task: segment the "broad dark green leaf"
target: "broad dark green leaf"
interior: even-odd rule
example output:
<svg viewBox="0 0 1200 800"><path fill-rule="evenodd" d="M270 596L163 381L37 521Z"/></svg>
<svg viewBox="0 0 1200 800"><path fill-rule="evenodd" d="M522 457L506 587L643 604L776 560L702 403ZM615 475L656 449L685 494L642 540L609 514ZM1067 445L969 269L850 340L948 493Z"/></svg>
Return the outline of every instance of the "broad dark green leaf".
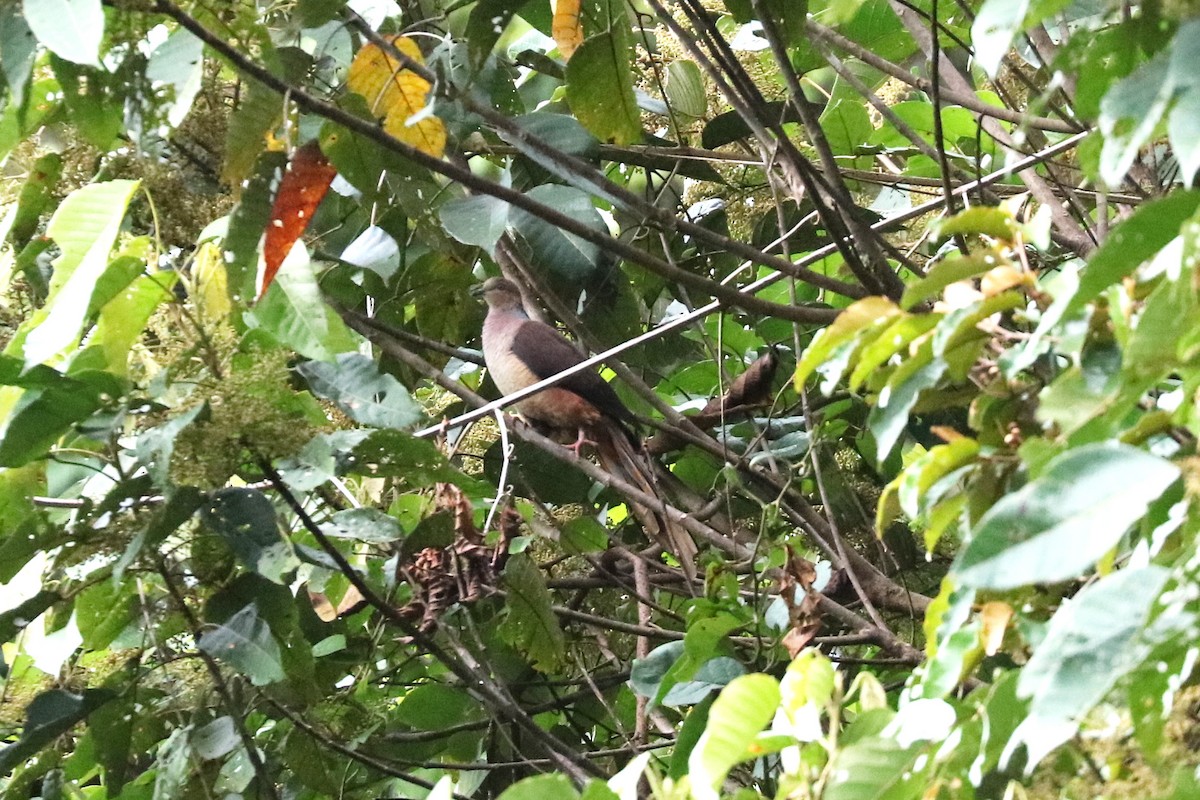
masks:
<svg viewBox="0 0 1200 800"><path fill-rule="evenodd" d="M526 778L510 786L500 795L499 800L579 800L580 796L569 779L565 775L549 774Z"/></svg>
<svg viewBox="0 0 1200 800"><path fill-rule="evenodd" d="M479 247L490 253L505 231L508 220L509 210L508 204L494 197L483 195L476 195L449 201L441 206L438 211L439 218L447 233L462 243Z"/></svg>
<svg viewBox="0 0 1200 800"><path fill-rule="evenodd" d="M983 516L956 561L954 570L963 584L980 588L1009 589L1035 583L1068 580L1079 576L1119 542L1130 526L1146 514L1148 508L1180 475L1178 468L1169 462L1129 446L1104 443L1076 448L1055 459L1035 481L1001 499Z"/></svg>
<svg viewBox="0 0 1200 800"><path fill-rule="evenodd" d="M405 387L391 375L380 372L374 360L359 353L343 353L336 356L334 362L310 361L299 365L297 369L305 378L314 393L333 402L354 421L373 427L405 429L412 426L421 416L421 409L412 399Z"/></svg>
<svg viewBox="0 0 1200 800"><path fill-rule="evenodd" d="M84 646L94 650L103 650L130 624L135 621L137 597L133 583L115 583L109 579L93 585L79 594L75 600L75 612L78 626L83 638Z"/></svg>
<svg viewBox="0 0 1200 800"><path fill-rule="evenodd" d="M510 208L509 219L512 232L529 250L530 259L541 274L552 276L576 286L583 286L593 277L601 262L601 251L598 246L564 231L519 208ZM537 186L527 193L530 198L544 204L605 234L609 230L588 195L576 188L555 185Z"/></svg>
<svg viewBox="0 0 1200 800"><path fill-rule="evenodd" d="M461 688L432 683L416 686L404 695L396 710L396 721L419 730L438 730L480 717L482 709L478 701Z"/></svg>
<svg viewBox="0 0 1200 800"><path fill-rule="evenodd" d="M262 686L284 680L286 676L278 643L273 636L270 628L260 616L256 605L251 603L222 623L205 631L198 643L200 649L217 659L227 663L248 677L255 686Z"/></svg>
<svg viewBox="0 0 1200 800"><path fill-rule="evenodd" d="M300 565L290 543L280 532L274 507L262 492L252 489L235 487L222 489L214 493L206 504L201 508L200 517L204 524L223 537L226 543L244 565L276 583L283 583L285 575Z"/></svg>

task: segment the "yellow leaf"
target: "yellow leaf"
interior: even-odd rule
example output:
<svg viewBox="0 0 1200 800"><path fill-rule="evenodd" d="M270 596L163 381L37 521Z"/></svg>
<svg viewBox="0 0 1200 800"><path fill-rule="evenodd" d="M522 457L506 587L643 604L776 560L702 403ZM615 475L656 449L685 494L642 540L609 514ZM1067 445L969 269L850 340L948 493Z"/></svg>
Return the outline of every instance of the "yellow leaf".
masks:
<svg viewBox="0 0 1200 800"><path fill-rule="evenodd" d="M357 53L350 67L347 80L348 88L364 97L375 115L383 119L386 132L403 142L435 157L441 157L444 151L446 136L445 128L440 119L426 111L431 84L374 44L368 44ZM424 63L417 45L408 37L396 36L390 40L397 50L420 65Z"/></svg>
<svg viewBox="0 0 1200 800"><path fill-rule="evenodd" d="M1013 615L1013 609L1007 603L994 601L983 604L980 614L980 619L982 624L981 639L985 653L990 656L999 651L1008 625Z"/></svg>
<svg viewBox="0 0 1200 800"><path fill-rule="evenodd" d="M443 154L446 140L445 127L439 118L430 114L410 123L411 115L398 106L386 118L384 124L385 131L394 137L429 155L440 158Z"/></svg>
<svg viewBox="0 0 1200 800"><path fill-rule="evenodd" d="M403 77L405 82L412 82L411 93L420 88L420 101L417 108L423 107L431 84L405 68L401 62L373 43L365 46L357 53L350 66L347 78L347 87L352 91L363 96L377 117L382 118L388 115L397 99L396 94L401 91L399 85ZM419 48L411 39L401 36L392 36L389 40L393 47L419 65L424 64Z"/></svg>
<svg viewBox="0 0 1200 800"><path fill-rule="evenodd" d="M206 241L197 248L191 271L193 286L189 287L189 291L203 318L207 321L214 322L222 320L231 312L231 305L227 285L227 274L221 246L211 241Z"/></svg>
<svg viewBox="0 0 1200 800"><path fill-rule="evenodd" d="M581 0L551 0L551 6L553 13L551 32L553 38L564 60L568 60L577 48L583 41L583 33L580 12Z"/></svg>

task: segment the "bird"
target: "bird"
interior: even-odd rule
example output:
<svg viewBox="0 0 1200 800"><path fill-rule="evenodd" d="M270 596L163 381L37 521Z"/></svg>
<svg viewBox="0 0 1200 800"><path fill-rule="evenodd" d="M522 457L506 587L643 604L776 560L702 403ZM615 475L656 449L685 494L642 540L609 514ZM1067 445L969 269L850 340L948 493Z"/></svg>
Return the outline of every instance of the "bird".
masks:
<svg viewBox="0 0 1200 800"><path fill-rule="evenodd" d="M583 370L514 404L523 417L556 429L577 431L577 438L570 448L578 457L584 444L593 444L602 467L649 494L659 496L654 467L634 429L635 418L609 383L594 371ZM491 378L502 394L510 395L583 362L584 356L552 326L528 317L519 287L505 277L491 277L471 291L489 306L482 333L484 359ZM690 581L695 577L696 545L682 525L639 504L631 503L630 508L651 537L678 559Z"/></svg>

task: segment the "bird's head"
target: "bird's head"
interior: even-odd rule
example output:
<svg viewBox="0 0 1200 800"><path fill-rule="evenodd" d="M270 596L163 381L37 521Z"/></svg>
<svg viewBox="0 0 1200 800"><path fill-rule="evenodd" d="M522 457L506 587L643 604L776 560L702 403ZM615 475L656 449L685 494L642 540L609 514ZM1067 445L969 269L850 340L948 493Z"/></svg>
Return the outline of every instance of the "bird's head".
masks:
<svg viewBox="0 0 1200 800"><path fill-rule="evenodd" d="M471 294L484 299L490 308L502 310L512 309L523 310L523 303L521 294L516 284L503 277L491 277L481 284L472 287Z"/></svg>

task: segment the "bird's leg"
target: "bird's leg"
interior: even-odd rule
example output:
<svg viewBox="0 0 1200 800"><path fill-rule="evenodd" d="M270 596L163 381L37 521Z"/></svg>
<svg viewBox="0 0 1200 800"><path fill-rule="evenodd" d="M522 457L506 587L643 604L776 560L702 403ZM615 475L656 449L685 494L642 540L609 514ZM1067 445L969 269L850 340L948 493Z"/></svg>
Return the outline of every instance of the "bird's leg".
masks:
<svg viewBox="0 0 1200 800"><path fill-rule="evenodd" d="M572 450L577 458L581 456L581 449L584 444L589 444L596 446L597 443L591 440L586 438L584 426L578 427L578 433L576 441L572 445L568 446L568 449Z"/></svg>

